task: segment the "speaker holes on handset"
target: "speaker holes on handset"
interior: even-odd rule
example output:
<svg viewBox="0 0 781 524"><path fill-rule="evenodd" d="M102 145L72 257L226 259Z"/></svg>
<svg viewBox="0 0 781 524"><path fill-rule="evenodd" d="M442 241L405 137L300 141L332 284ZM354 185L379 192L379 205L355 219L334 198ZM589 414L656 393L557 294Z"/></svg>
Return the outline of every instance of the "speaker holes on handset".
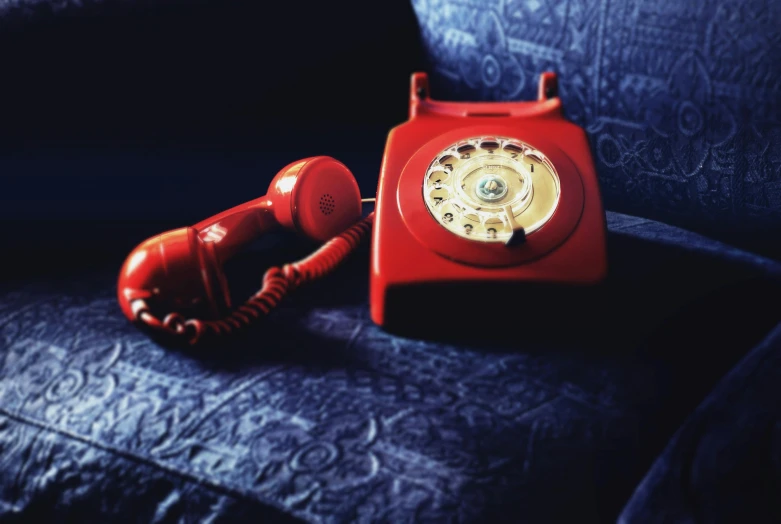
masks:
<svg viewBox="0 0 781 524"><path fill-rule="evenodd" d="M320 211L325 215L330 215L335 209L335 202L333 197L329 194L325 194L320 197L319 205Z"/></svg>

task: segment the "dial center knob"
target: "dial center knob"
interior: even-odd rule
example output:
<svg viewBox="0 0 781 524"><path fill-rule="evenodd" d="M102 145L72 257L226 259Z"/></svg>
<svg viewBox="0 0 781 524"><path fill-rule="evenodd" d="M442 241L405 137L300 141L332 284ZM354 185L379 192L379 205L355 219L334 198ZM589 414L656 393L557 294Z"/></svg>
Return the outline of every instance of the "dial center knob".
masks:
<svg viewBox="0 0 781 524"><path fill-rule="evenodd" d="M508 185L503 178L496 174L486 174L479 180L475 187L475 192L478 198L487 202L493 202L500 199L506 195L508 190Z"/></svg>

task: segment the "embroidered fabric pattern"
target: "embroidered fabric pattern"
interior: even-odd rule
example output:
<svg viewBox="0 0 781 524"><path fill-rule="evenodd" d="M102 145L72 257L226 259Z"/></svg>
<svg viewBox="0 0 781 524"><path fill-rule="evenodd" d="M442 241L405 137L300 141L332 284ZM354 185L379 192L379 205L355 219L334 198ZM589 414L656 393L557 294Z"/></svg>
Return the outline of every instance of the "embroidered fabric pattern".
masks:
<svg viewBox="0 0 781 524"><path fill-rule="evenodd" d="M565 114L588 131L602 187L606 207L687 226L721 227L734 231L756 231L767 225L781 226L781 33L775 28L781 16L781 4L764 0L683 2L639 0L508 0L500 2L481 0L413 0L434 77L443 96L465 99L502 100L534 98L538 73L547 70L557 71Z"/></svg>
<svg viewBox="0 0 781 524"><path fill-rule="evenodd" d="M745 337L761 328L751 324L776 291L769 285L781 277L781 264L648 219L608 213L614 277L611 294L578 324L504 345L470 345L409 339L385 333L370 321L366 301L368 252L360 252L329 278L299 289L267 317L263 332L236 345L201 352L161 347L127 322L116 305L114 269L83 278L0 286L0 519L86 521L101 520L154 522L257 519L259 512L282 513L311 522L425 522L494 520L518 514L527 522L571 521L575 510L579 521L594 521L595 514L616 514L683 417L705 395L707 382L724 374L713 361L735 359L748 349L728 336L731 329ZM714 276L758 282L756 295L742 296L740 312L732 311L735 299ZM680 323L646 349L648 328L674 316ZM687 309L671 298L700 295L710 288L707 304ZM598 493L582 486L600 486Z"/></svg>

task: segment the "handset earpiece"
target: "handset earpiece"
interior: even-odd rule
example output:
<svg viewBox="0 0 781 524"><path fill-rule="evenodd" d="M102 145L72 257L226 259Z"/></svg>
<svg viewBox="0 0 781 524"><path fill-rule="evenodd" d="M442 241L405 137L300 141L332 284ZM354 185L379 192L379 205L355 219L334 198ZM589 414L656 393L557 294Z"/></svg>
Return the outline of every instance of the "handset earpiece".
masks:
<svg viewBox="0 0 781 524"><path fill-rule="evenodd" d="M282 228L296 231L313 240L323 242L343 232L361 219L361 198L357 182L347 167L331 157L317 156L291 163L280 171L272 180L267 194L213 216L194 225L165 232L142 242L129 255L121 268L118 283L118 297L121 308L126 317L135 323L141 320L141 313L157 317L173 314L194 314L217 319L231 308L228 286L222 265L250 242L267 232Z"/></svg>
<svg viewBox="0 0 781 524"><path fill-rule="evenodd" d="M354 176L344 164L328 156L317 156L291 163L280 171L271 182L267 197L274 211L275 218L282 227L294 230L315 241L323 242L335 236L360 219L362 212L360 191Z"/></svg>

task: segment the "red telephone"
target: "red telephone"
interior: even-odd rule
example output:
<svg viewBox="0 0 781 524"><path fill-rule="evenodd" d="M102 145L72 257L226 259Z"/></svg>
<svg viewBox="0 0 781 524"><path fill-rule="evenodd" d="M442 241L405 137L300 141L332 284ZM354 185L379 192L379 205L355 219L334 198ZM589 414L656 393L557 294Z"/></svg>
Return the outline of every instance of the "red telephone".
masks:
<svg viewBox="0 0 781 524"><path fill-rule="evenodd" d="M381 170L374 213L361 220L361 199L356 181L344 165L329 157L313 157L289 164L273 180L268 194L191 226L163 233L140 244L128 257L119 273L118 296L123 312L131 321L196 344L209 335L234 332L267 313L293 288L333 270L372 228L370 279L371 317L375 323L390 329L438 316L444 301L491 297L491 289L518 290L535 284L576 286L601 283L607 272L605 217L585 131L563 118L555 73L542 73L537 101L468 103L431 100L425 73L412 74L409 120L389 132ZM232 308L222 264L243 246L265 232L279 227L293 229L317 241L329 241L309 258L266 271L262 289L240 307Z"/></svg>

